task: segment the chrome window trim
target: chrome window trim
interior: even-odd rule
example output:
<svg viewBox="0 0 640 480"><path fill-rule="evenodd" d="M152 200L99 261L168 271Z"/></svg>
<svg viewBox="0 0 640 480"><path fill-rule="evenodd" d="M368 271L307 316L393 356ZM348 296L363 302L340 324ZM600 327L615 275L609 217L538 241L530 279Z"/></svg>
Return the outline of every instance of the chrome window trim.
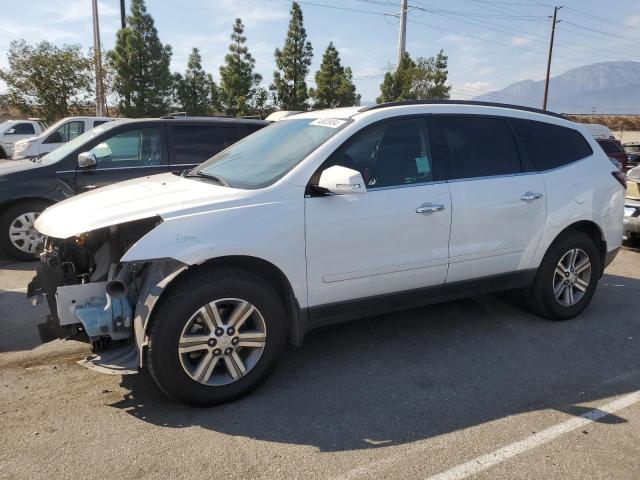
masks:
<svg viewBox="0 0 640 480"><path fill-rule="evenodd" d="M434 185L448 183L444 180L438 180L434 181L397 185L378 187L373 186L369 188L367 186L367 193L372 193L377 191L381 191L399 189L415 187Z"/></svg>
<svg viewBox="0 0 640 480"><path fill-rule="evenodd" d="M454 183L470 181L485 180L514 177L533 175L539 174L541 172L534 171L532 172L520 172L507 174L495 175L461 178L451 179L447 180L447 183Z"/></svg>

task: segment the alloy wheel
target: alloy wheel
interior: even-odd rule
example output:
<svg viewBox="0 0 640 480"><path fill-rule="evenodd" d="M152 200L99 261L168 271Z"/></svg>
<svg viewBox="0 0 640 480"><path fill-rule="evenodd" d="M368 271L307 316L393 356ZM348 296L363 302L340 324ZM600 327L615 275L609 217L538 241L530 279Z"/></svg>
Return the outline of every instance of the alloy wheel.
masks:
<svg viewBox="0 0 640 480"><path fill-rule="evenodd" d="M226 385L235 382L251 371L258 362L264 351L267 335L266 324L260 311L248 301L235 298L224 298L207 303L198 309L187 321L181 333L178 346L178 353L182 367L189 377L202 384L214 386Z"/></svg>
<svg viewBox="0 0 640 480"><path fill-rule="evenodd" d="M589 256L581 249L576 248L570 250L563 255L555 268L553 279L553 289L554 295L559 304L563 306L568 307L575 305L582 299L588 288L590 283L592 270Z"/></svg>

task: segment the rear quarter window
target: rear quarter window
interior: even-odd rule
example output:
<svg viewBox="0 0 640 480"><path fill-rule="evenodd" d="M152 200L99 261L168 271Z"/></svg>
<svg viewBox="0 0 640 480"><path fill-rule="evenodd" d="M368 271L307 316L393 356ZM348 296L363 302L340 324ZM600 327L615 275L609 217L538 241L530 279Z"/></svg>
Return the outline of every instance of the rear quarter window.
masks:
<svg viewBox="0 0 640 480"><path fill-rule="evenodd" d="M580 132L571 128L541 122L519 119L511 119L517 133L522 140L537 170L542 171L560 167L582 159L591 155L593 151L587 141Z"/></svg>
<svg viewBox="0 0 640 480"><path fill-rule="evenodd" d="M233 125L171 125L172 145L172 164L198 164L203 162L226 148L244 136L241 126Z"/></svg>
<svg viewBox="0 0 640 480"><path fill-rule="evenodd" d="M610 141L598 141L598 144L601 146L605 153L623 153L624 151L619 145L614 142Z"/></svg>

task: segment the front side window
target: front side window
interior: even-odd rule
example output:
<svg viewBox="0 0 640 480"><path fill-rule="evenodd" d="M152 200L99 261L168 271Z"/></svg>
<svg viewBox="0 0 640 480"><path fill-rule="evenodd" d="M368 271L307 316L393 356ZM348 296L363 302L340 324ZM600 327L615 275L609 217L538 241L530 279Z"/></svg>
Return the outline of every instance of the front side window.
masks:
<svg viewBox="0 0 640 480"><path fill-rule="evenodd" d="M212 176L217 177L230 186L238 188L262 188L272 184L301 162L311 153L348 124L349 120L322 118L300 118L288 120L281 120L240 140L190 172L190 175Z"/></svg>
<svg viewBox="0 0 640 480"><path fill-rule="evenodd" d="M18 135L31 135L35 134L35 130L33 124L27 123L20 123L15 125L13 134Z"/></svg>
<svg viewBox="0 0 640 480"><path fill-rule="evenodd" d="M429 139L425 119L402 119L389 121L368 127L355 134L348 142L337 150L323 166L321 170L337 165L357 170L361 173L368 189L412 184L428 182L433 180L433 164Z"/></svg>
<svg viewBox="0 0 640 480"><path fill-rule="evenodd" d="M496 118L465 116L442 116L437 119L447 145L451 169L450 178L457 179L504 175L522 172L517 146L510 128L504 119Z"/></svg>
<svg viewBox="0 0 640 480"><path fill-rule="evenodd" d="M581 133L571 128L535 121L520 119L511 119L517 133L522 140L533 161L537 170L542 171L560 167L571 163L591 155L593 151Z"/></svg>
<svg viewBox="0 0 640 480"><path fill-rule="evenodd" d="M73 121L65 123L59 127L52 133L50 134L45 143L65 143L76 138L84 133L84 121Z"/></svg>
<svg viewBox="0 0 640 480"><path fill-rule="evenodd" d="M172 143L172 158L171 162L174 164L199 164L210 158L238 140L242 137L241 128L237 126L215 125L175 125L171 127Z"/></svg>
<svg viewBox="0 0 640 480"><path fill-rule="evenodd" d="M103 124L108 122L108 120L96 120L94 121L93 122L93 127L95 127Z"/></svg>
<svg viewBox="0 0 640 480"><path fill-rule="evenodd" d="M161 136L159 128L152 127L129 130L115 135L101 142L90 150L96 157L98 169L103 169L160 165L162 161Z"/></svg>

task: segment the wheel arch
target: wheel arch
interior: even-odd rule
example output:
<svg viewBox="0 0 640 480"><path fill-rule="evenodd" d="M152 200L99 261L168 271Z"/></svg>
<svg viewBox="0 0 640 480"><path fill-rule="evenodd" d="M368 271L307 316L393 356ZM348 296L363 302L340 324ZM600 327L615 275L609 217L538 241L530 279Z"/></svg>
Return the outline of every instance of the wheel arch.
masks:
<svg viewBox="0 0 640 480"><path fill-rule="evenodd" d="M27 196L15 198L8 199L0 203L0 211L3 212L17 204L26 202L37 201L46 203L50 206L57 202L49 198L44 197L35 195L36 196Z"/></svg>
<svg viewBox="0 0 640 480"><path fill-rule="evenodd" d="M569 225L559 232L551 243L549 248L558 241L563 238L569 233L578 231L586 234L595 242L597 250L599 254L602 267L600 274L600 277L604 270L606 254L607 254L607 245L604 233L601 227L595 222L591 220L580 220Z"/></svg>
<svg viewBox="0 0 640 480"><path fill-rule="evenodd" d="M272 286L278 295L287 313L288 341L295 346L301 346L304 334L304 327L305 323L304 312L300 306L290 282L282 270L272 263L259 257L239 255L229 255L210 259L200 264L191 266L185 269L175 277L162 293L161 297L171 291L171 287L185 277L206 269L215 269L224 267L237 269L251 273L260 277ZM146 326L144 331L148 332L153 319L152 311Z"/></svg>

